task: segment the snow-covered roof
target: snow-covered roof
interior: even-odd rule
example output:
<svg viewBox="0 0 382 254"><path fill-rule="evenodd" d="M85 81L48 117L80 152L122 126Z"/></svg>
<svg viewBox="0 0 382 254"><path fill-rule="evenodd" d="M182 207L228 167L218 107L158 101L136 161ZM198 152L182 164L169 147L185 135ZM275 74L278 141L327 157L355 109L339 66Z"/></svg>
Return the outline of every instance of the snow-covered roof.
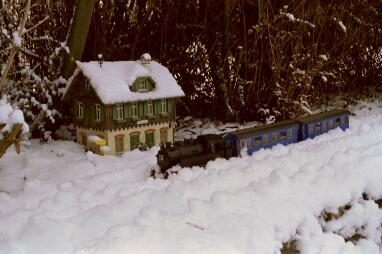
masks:
<svg viewBox="0 0 382 254"><path fill-rule="evenodd" d="M155 99L180 97L184 96L184 93L172 75L167 68L153 60L143 65L138 59L137 61L127 61L103 62L101 66L97 61L85 62L76 61L78 68L90 81L91 86L92 86L102 102L105 104L111 104L132 101L137 101ZM134 92L129 88L135 80L140 77L151 77L156 84L153 90L146 92Z"/></svg>

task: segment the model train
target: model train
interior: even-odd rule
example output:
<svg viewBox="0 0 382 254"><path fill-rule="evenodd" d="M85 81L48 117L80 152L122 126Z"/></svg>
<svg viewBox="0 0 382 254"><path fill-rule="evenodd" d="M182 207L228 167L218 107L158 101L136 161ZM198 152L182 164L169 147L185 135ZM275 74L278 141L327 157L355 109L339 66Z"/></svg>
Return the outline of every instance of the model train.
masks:
<svg viewBox="0 0 382 254"><path fill-rule="evenodd" d="M167 175L167 171L174 166L178 165L182 167L203 166L209 161L218 158L224 158L228 159L233 156L240 156L243 151L250 155L255 152L263 148L269 148L275 145L280 144L286 145L299 142L322 134L332 129L339 128L343 130L349 128L349 111L342 109L336 109L290 120L284 121L234 131L218 135L216 134L210 134L198 136L197 139L162 146L157 154L157 164L161 173Z"/></svg>

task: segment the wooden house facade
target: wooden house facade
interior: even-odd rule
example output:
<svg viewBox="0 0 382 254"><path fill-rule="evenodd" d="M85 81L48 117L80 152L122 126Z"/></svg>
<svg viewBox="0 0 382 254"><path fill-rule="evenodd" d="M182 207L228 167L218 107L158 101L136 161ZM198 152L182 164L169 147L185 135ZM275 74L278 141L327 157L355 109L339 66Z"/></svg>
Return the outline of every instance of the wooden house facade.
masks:
<svg viewBox="0 0 382 254"><path fill-rule="evenodd" d="M152 60L147 53L139 61L104 62L102 63L94 62L83 63L77 62L78 67L64 94L64 99L69 101L72 106L73 123L76 125L77 142L89 148L91 147L88 141L103 140L97 152L107 151L112 154L116 154L135 149L141 146L150 147L167 142L173 142L173 128L172 124L175 120L176 112L176 100L185 95L167 68Z"/></svg>

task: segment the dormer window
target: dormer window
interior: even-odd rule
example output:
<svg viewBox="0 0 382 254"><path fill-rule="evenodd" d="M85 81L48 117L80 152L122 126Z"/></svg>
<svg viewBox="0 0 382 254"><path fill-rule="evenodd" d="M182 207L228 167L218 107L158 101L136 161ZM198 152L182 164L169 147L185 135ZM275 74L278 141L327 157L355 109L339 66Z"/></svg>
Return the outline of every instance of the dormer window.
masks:
<svg viewBox="0 0 382 254"><path fill-rule="evenodd" d="M147 85L146 80L142 79L143 80L140 80L139 86L139 90L140 92L144 92L148 90L147 87Z"/></svg>

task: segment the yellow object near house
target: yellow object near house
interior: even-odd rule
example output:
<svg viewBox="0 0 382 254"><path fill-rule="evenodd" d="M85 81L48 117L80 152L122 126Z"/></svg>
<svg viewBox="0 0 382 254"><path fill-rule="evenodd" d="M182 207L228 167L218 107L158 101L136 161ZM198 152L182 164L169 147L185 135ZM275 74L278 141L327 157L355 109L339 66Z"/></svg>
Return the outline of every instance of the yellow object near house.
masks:
<svg viewBox="0 0 382 254"><path fill-rule="evenodd" d="M110 149L107 145L107 144L106 140L94 135L95 136L88 136L87 139L87 148L94 153L101 155L106 155L110 154Z"/></svg>

